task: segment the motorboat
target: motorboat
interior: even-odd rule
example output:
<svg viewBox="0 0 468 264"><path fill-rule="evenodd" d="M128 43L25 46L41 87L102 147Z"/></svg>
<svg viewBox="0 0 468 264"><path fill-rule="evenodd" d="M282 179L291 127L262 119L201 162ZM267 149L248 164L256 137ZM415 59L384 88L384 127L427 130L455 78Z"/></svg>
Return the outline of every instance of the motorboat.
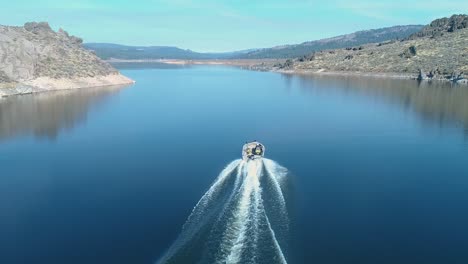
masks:
<svg viewBox="0 0 468 264"><path fill-rule="evenodd" d="M258 159L263 158L265 150L265 149L264 145L259 142L255 140L254 141L248 142L245 143L242 150L242 157L245 161Z"/></svg>

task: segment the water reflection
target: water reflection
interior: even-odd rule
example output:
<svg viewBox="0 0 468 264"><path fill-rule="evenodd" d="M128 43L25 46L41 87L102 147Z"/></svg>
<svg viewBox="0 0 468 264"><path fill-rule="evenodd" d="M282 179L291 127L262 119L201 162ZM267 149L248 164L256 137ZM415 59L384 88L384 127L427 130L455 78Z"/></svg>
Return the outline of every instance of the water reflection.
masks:
<svg viewBox="0 0 468 264"><path fill-rule="evenodd" d="M422 116L423 119L431 122L435 122L442 126L445 123L449 122L463 128L465 132L468 132L468 87L449 83L439 82L419 82L412 80L399 80L379 78L366 78L355 76L310 76L302 75L297 77L300 87L305 91L323 92L340 90L342 92L351 93L368 96L391 103L397 104Z"/></svg>
<svg viewBox="0 0 468 264"><path fill-rule="evenodd" d="M119 92L124 86L110 86L106 87L83 89L58 91L0 98L0 142L10 138L22 135L33 135L38 138L55 139L60 132L68 130L85 121L88 113L92 108L100 106L108 100L112 96Z"/></svg>

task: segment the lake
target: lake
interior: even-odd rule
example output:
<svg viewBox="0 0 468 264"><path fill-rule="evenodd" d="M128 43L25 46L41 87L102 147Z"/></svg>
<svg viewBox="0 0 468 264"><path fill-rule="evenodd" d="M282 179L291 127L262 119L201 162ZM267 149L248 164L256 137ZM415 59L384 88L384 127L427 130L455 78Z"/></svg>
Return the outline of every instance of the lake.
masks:
<svg viewBox="0 0 468 264"><path fill-rule="evenodd" d="M287 263L343 264L348 263L374 264L397 263L468 263L468 87L437 83L420 83L410 80L388 80L372 78L319 76L296 76L219 66L169 66L153 65L121 65L122 73L137 81L134 86L86 89L2 98L0 104L0 263L90 264L119 263L137 264L154 263L176 239L192 210L223 168L233 160L240 158L242 145L255 138L266 146L266 157L289 169L291 182L290 211L291 231Z"/></svg>

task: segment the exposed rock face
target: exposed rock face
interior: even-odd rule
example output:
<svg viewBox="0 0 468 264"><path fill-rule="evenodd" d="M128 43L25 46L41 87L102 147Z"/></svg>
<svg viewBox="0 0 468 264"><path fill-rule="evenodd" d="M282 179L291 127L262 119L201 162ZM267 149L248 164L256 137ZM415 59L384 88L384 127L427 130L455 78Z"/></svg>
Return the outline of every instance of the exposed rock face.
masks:
<svg viewBox="0 0 468 264"><path fill-rule="evenodd" d="M299 58L295 60L290 70L295 71L326 72L356 72L379 73L395 73L401 76L405 75L424 80L438 79L449 80L460 83L467 79L468 67L468 30L467 26L468 16L464 15L455 15L449 18L437 19L418 33L403 41L392 41L375 44L368 44L353 48L326 50L314 53L314 59L310 61ZM272 66L272 69L284 69L281 64Z"/></svg>
<svg viewBox="0 0 468 264"><path fill-rule="evenodd" d="M82 39L69 35L65 30L53 31L46 22L28 22L23 27L5 26L0 26L0 85L7 83L20 83L30 82L41 77L46 77L54 79L74 79L114 75L119 75L118 71L108 64L100 59L94 54L81 46ZM132 80L126 78L129 84ZM125 80L122 77L119 82ZM52 87L58 89L61 87Z"/></svg>
<svg viewBox="0 0 468 264"><path fill-rule="evenodd" d="M468 15L454 15L449 18L443 18L437 19L433 21L428 25L424 27L421 31L412 35L407 39L414 39L422 37L438 37L442 36L446 33L450 32L454 32L463 29L468 28Z"/></svg>
<svg viewBox="0 0 468 264"><path fill-rule="evenodd" d="M10 83L11 81L11 80L4 72L0 70L0 83Z"/></svg>
<svg viewBox="0 0 468 264"><path fill-rule="evenodd" d="M37 34L39 34L43 32L52 32L52 30L47 22L38 22L40 23L34 22L28 22L24 24L24 29L30 32Z"/></svg>
<svg viewBox="0 0 468 264"><path fill-rule="evenodd" d="M419 73L417 79L418 80L425 80L429 79L428 75L421 69L419 69Z"/></svg>

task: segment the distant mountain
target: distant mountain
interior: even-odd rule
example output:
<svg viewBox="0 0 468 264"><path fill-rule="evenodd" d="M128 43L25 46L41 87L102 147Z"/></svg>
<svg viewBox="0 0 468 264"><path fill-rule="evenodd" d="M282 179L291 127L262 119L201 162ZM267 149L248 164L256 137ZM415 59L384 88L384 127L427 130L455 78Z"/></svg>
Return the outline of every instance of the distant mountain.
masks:
<svg viewBox="0 0 468 264"><path fill-rule="evenodd" d="M406 38L422 29L423 25L407 25L361 31L331 38L305 42L300 44L279 46L271 48L243 50L239 51L219 53L203 53L167 46L129 46L107 43L85 43L84 47L95 52L97 56L103 59L117 59L134 60L157 59L255 59L278 58L293 58L309 54L313 52L328 49L352 47L358 45L370 43L375 43L389 40Z"/></svg>
<svg viewBox="0 0 468 264"><path fill-rule="evenodd" d="M317 51L328 49L346 48L364 44L381 42L389 40L400 39L406 38L422 29L424 25L408 25L404 26L396 26L378 29L366 30L340 36L318 40L305 42L300 44L279 46L271 48L261 49L236 56L236 58L252 59L275 58L293 58L303 56L311 53Z"/></svg>
<svg viewBox="0 0 468 264"><path fill-rule="evenodd" d="M97 56L103 59L116 59L131 60L164 59L224 59L253 51L251 50L221 53L201 53L169 46L130 46L107 43L85 43L84 47L95 52Z"/></svg>

